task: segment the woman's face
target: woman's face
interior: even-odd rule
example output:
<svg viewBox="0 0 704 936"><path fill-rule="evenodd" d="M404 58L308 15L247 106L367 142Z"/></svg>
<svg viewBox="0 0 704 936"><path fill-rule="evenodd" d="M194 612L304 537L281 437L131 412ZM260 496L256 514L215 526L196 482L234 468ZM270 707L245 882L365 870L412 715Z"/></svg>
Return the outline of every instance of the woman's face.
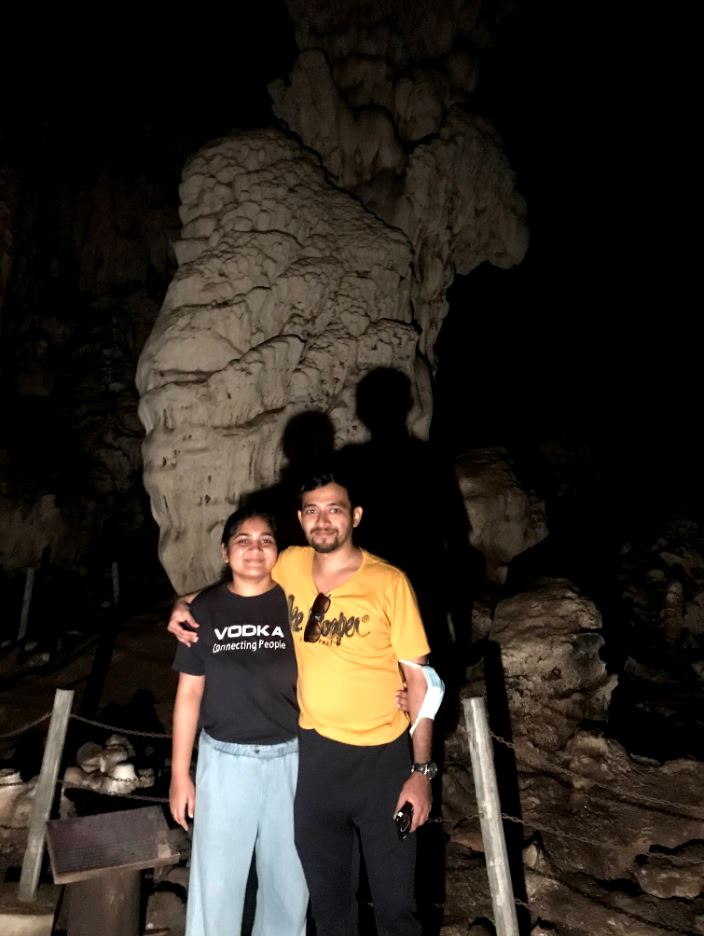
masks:
<svg viewBox="0 0 704 936"><path fill-rule="evenodd" d="M259 516L245 519L230 538L227 544L222 547L224 560L231 570L234 579L261 580L269 577L278 555L278 550L273 532L268 522Z"/></svg>

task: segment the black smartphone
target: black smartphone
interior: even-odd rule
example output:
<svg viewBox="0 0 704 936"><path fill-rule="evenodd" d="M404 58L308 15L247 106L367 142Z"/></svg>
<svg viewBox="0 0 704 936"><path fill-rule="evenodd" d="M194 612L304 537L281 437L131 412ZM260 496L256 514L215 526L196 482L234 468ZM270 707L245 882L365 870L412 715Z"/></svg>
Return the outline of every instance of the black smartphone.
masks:
<svg viewBox="0 0 704 936"><path fill-rule="evenodd" d="M407 801L403 805L398 811L394 818L397 828L398 835L401 840L405 839L409 834L412 823L413 815L413 807L411 803Z"/></svg>

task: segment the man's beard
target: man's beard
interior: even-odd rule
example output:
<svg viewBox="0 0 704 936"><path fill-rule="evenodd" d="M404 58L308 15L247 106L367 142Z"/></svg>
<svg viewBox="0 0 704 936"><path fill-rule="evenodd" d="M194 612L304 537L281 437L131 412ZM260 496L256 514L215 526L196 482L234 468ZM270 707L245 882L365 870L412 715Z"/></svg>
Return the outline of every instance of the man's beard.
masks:
<svg viewBox="0 0 704 936"><path fill-rule="evenodd" d="M314 539L315 533L311 533L308 539L309 545L317 552L323 554L328 554L338 549L340 545L340 537L338 533L335 533L332 539L329 539L324 542L319 542Z"/></svg>

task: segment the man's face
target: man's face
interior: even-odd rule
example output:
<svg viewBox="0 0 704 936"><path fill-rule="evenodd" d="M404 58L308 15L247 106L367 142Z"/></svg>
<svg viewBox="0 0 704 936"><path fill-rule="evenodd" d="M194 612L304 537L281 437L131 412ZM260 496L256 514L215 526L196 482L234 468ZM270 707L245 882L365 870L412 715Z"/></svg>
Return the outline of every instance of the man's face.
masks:
<svg viewBox="0 0 704 936"><path fill-rule="evenodd" d="M353 529L360 523L363 508L352 506L346 489L335 483L331 483L320 488L304 493L302 497L302 507L297 514L308 543L319 553L331 553L345 546L351 541Z"/></svg>

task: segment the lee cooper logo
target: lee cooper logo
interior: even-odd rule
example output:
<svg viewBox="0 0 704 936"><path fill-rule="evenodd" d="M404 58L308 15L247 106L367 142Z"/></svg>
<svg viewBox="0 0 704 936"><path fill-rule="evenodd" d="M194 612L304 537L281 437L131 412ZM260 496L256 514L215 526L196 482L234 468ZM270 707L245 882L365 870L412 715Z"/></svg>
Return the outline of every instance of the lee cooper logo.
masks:
<svg viewBox="0 0 704 936"><path fill-rule="evenodd" d="M215 629L215 633L218 640L222 640L226 638L230 640L239 638L256 637L285 637L282 629L278 626L271 628L267 625L253 625L247 624L243 625L237 624L221 629Z"/></svg>
<svg viewBox="0 0 704 936"><path fill-rule="evenodd" d="M341 610L337 617L331 619L325 618L318 626L318 634L317 641L324 645L333 643L339 647L342 642L343 638L351 638L355 636L366 637L370 631L360 632L361 623L367 624L369 620L369 614L358 617L353 616L347 617ZM290 627L293 632L302 631L304 615L295 604L295 595L288 595Z"/></svg>

